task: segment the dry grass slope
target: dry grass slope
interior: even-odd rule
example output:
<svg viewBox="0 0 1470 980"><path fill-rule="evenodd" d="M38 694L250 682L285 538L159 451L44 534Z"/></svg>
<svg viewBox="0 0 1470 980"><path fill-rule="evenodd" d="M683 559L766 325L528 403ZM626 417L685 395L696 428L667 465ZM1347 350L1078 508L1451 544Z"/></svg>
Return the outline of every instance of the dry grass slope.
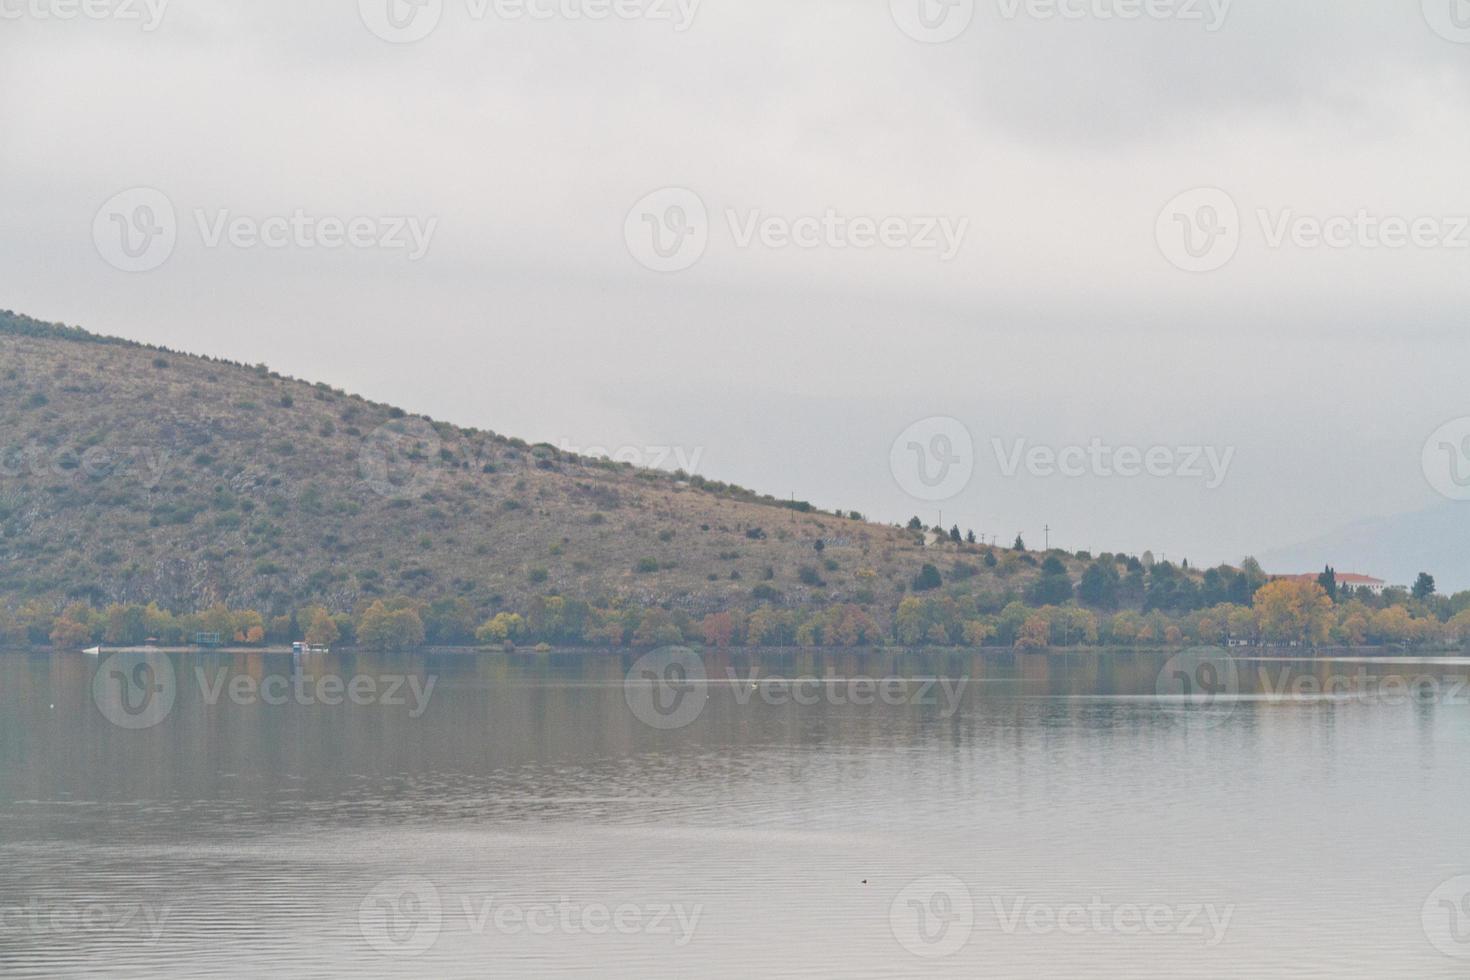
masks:
<svg viewBox="0 0 1470 980"><path fill-rule="evenodd" d="M133 344L0 311L0 592L11 598L86 599L94 603L155 601L179 611L219 602L277 613L313 600L345 612L376 596L406 594L428 599L462 595L486 611L522 608L533 595L556 594L604 605L622 599L700 613L767 602L808 605L852 601L885 621L925 561L937 564L948 583L960 562L967 592L1013 597L1035 573L1033 559L985 567L971 547L925 548L913 532L785 505L743 490L576 456L487 432L432 421L329 388L255 368Z"/></svg>

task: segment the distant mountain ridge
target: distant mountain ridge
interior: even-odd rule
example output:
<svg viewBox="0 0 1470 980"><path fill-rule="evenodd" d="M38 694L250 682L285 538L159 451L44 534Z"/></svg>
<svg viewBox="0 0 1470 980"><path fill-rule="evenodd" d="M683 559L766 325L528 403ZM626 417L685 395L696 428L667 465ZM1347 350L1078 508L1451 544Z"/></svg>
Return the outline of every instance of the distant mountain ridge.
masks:
<svg viewBox="0 0 1470 980"><path fill-rule="evenodd" d="M1386 580L1389 585L1410 586L1421 571L1434 575L1441 594L1470 589L1470 502L1449 501L1418 512L1359 520L1314 539L1264 552L1258 557L1267 572L1280 573L1320 571L1325 564L1341 571L1367 574Z"/></svg>

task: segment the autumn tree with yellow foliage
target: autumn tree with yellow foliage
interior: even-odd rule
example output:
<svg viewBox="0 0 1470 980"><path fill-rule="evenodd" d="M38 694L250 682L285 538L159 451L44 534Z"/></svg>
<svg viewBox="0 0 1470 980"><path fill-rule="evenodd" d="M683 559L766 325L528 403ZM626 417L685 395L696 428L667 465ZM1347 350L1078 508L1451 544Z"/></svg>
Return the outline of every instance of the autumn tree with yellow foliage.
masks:
<svg viewBox="0 0 1470 980"><path fill-rule="evenodd" d="M1308 645L1320 644L1328 639L1335 621L1333 602L1321 585L1314 581L1290 579L1280 579L1263 585L1255 594L1254 606L1260 630L1267 640L1278 642L1298 642Z"/></svg>

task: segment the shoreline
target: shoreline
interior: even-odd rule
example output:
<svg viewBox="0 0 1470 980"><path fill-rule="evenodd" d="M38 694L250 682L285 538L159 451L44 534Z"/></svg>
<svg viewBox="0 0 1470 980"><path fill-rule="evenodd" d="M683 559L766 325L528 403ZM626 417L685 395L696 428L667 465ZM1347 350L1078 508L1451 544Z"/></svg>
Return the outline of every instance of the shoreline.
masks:
<svg viewBox="0 0 1470 980"><path fill-rule="evenodd" d="M1210 647L1206 646L1075 646L1042 648L931 646L804 647L778 646L713 648L703 644L681 644L673 646L702 653L724 653L729 655L874 654L906 654L995 655L1036 654L1052 656L1067 656L1090 653L1139 653L1178 654L1189 650L1216 651L1238 660L1270 660L1281 659L1326 660L1350 657L1368 657L1408 660L1451 657L1470 657L1470 649L1431 647L1413 650L1400 646L1338 646L1309 648L1281 646ZM68 654L103 657L121 653L198 655L213 654L250 654L288 656L375 655L494 656L542 656L578 654L643 656L662 648L618 647L518 647L514 648L426 646L402 650L374 650L352 646L335 647L328 651L299 652L283 646L165 647L152 646L100 647L100 654L39 646L0 649L0 653L25 653Z"/></svg>

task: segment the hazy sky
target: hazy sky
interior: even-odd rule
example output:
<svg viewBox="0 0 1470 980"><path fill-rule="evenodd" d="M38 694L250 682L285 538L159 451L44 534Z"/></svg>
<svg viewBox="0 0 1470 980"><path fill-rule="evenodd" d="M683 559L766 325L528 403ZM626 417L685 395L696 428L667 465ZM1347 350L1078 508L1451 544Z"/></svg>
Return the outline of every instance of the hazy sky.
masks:
<svg viewBox="0 0 1470 980"><path fill-rule="evenodd" d="M918 515L1040 545L1047 523L1055 544L1221 560L1312 537L1355 519L1443 504L1422 461L1432 432L1470 413L1465 309L1470 308L1470 3L1430 1L1012 0L421 0L282 1L0 0L0 306L175 348L269 365L458 423L658 463L669 446L706 475L891 521ZM1121 476L1113 462L1155 447L1181 450Z"/></svg>

